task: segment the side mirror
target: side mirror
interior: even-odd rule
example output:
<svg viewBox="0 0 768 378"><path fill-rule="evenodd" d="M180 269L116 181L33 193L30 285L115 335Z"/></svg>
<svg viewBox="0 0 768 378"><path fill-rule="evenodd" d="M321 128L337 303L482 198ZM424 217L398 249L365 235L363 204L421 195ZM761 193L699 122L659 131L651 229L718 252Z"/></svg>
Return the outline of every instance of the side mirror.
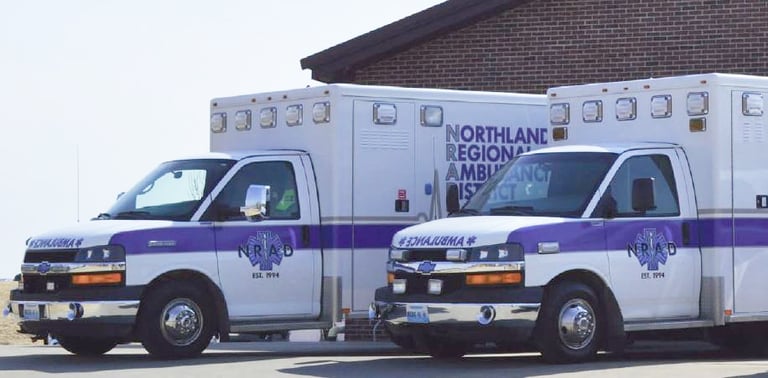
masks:
<svg viewBox="0 0 768 378"><path fill-rule="evenodd" d="M632 207L634 211L645 212L656 208L655 201L654 182L654 178L638 178L633 181L632 190Z"/></svg>
<svg viewBox="0 0 768 378"><path fill-rule="evenodd" d="M269 216L270 185L250 185L247 189L244 206L239 209L246 217L249 221L260 221Z"/></svg>
<svg viewBox="0 0 768 378"><path fill-rule="evenodd" d="M460 210L459 199L459 194L458 185L454 183L447 184L446 201L446 207L448 214L456 213Z"/></svg>

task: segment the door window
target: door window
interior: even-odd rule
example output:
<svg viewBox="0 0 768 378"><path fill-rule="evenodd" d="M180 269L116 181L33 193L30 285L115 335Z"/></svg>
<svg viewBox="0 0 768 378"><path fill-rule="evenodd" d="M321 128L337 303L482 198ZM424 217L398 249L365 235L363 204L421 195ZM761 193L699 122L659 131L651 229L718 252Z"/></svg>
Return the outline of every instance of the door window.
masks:
<svg viewBox="0 0 768 378"><path fill-rule="evenodd" d="M669 158L665 155L647 155L632 157L626 160L619 169L610 184L608 189L616 204L616 217L630 217L647 216L651 217L668 216L676 216L680 214L677 190L672 167ZM656 207L643 213L635 211L632 207L632 190L634 179L652 178L654 182L655 203Z"/></svg>
<svg viewBox="0 0 768 378"><path fill-rule="evenodd" d="M284 161L271 161L269 162L255 162L242 167L232 178L218 195L212 205L203 216L203 220L233 221L246 219L239 208L244 206L247 190L250 185L270 186L270 204L269 219L299 219L300 215L297 187L293 168L290 162Z"/></svg>

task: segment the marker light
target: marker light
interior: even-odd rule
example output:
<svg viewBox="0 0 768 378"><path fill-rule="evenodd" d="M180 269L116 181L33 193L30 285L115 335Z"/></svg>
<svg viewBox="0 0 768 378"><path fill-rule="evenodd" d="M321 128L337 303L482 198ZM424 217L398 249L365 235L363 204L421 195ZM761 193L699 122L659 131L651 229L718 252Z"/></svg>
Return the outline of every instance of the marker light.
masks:
<svg viewBox="0 0 768 378"><path fill-rule="evenodd" d="M116 284L120 284L122 281L122 273L100 273L98 274L78 274L72 275L71 279L73 285L95 285Z"/></svg>
<svg viewBox="0 0 768 378"><path fill-rule="evenodd" d="M437 127L442 126L443 122L443 111L442 107L438 106L430 105L422 105L420 108L420 122L422 126Z"/></svg>
<svg viewBox="0 0 768 378"><path fill-rule="evenodd" d="M300 126L303 122L303 108L301 104L291 105L287 107L285 115L286 119L286 126Z"/></svg>
<svg viewBox="0 0 768 378"><path fill-rule="evenodd" d="M388 272L387 275L387 284L392 284L394 282L395 278L395 277L394 273L390 272Z"/></svg>
<svg viewBox="0 0 768 378"><path fill-rule="evenodd" d="M569 103L558 103L550 105L550 123L553 125L564 125L568 124L570 119L569 110Z"/></svg>
<svg viewBox="0 0 768 378"><path fill-rule="evenodd" d="M272 128L276 127L276 119L277 111L275 107L270 107L266 108L262 108L260 111L260 126L263 128Z"/></svg>
<svg viewBox="0 0 768 378"><path fill-rule="evenodd" d="M708 92L693 92L687 94L687 112L689 116L700 115L704 115L708 114Z"/></svg>
<svg viewBox="0 0 768 378"><path fill-rule="evenodd" d="M621 98L617 99L616 104L616 119L619 121L632 120L636 119L637 112L636 105L637 103L635 97L631 97L627 98Z"/></svg>
<svg viewBox="0 0 768 378"><path fill-rule="evenodd" d="M522 274L519 272L506 272L504 273L492 273L470 274L466 274L466 285L492 285L515 284L522 282Z"/></svg>
<svg viewBox="0 0 768 378"><path fill-rule="evenodd" d="M373 120L375 124L388 125L392 125L396 123L397 119L397 109L394 104L380 103L374 103L373 106Z"/></svg>
<svg viewBox="0 0 768 378"><path fill-rule="evenodd" d="M242 131L251 129L251 110L243 110L235 112L235 117L234 121L236 130Z"/></svg>
<svg viewBox="0 0 768 378"><path fill-rule="evenodd" d="M443 280L439 279L429 279L428 282L428 293L434 295L438 295L442 293Z"/></svg>
<svg viewBox="0 0 768 378"><path fill-rule="evenodd" d="M212 113L210 120L210 128L213 133L221 133L226 131L226 113Z"/></svg>
<svg viewBox="0 0 768 378"><path fill-rule="evenodd" d="M669 118L672 114L672 95L658 95L651 98L651 114L652 118Z"/></svg>
<svg viewBox="0 0 768 378"><path fill-rule="evenodd" d="M763 96L761 93L742 93L742 111L743 115L752 116L763 116L763 109L764 105Z"/></svg>
<svg viewBox="0 0 768 378"><path fill-rule="evenodd" d="M450 249L446 250L446 260L453 261L466 261L468 256L467 250L463 249Z"/></svg>
<svg viewBox="0 0 768 378"><path fill-rule="evenodd" d="M593 101L587 101L583 103L582 109L583 121L586 122L602 122L603 116L603 106L602 101L598 100Z"/></svg>
<svg viewBox="0 0 768 378"><path fill-rule="evenodd" d="M689 119L689 131L692 132L702 132L706 131L706 118L701 117L703 118L693 118Z"/></svg>
<svg viewBox="0 0 768 378"><path fill-rule="evenodd" d="M566 127L554 127L552 130L552 137L554 141L565 140L569 139L568 138L568 128Z"/></svg>
<svg viewBox="0 0 768 378"><path fill-rule="evenodd" d="M313 120L315 124L326 123L330 122L330 102L320 102L313 104L312 112Z"/></svg>
<svg viewBox="0 0 768 378"><path fill-rule="evenodd" d="M544 254L559 253L560 249L559 242L539 242L537 246L537 252L540 254Z"/></svg>
<svg viewBox="0 0 768 378"><path fill-rule="evenodd" d="M394 294L404 294L406 291L406 280L404 279L395 279L392 284Z"/></svg>

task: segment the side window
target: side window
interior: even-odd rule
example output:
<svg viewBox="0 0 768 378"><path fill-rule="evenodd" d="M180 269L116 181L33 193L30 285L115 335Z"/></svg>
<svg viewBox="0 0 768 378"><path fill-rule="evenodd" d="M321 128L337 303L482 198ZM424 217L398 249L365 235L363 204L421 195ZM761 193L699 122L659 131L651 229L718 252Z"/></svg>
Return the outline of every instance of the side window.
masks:
<svg viewBox="0 0 768 378"><path fill-rule="evenodd" d="M271 162L255 162L242 167L232 178L218 195L211 206L203 216L202 220L222 220L226 221L245 220L245 216L239 211L244 204L247 190L250 185L269 185L271 195L270 204L270 219L299 219L300 214L294 170L290 162L284 161L273 161Z"/></svg>
<svg viewBox="0 0 768 378"><path fill-rule="evenodd" d="M617 212L617 217L631 217L646 216L650 217L669 216L676 216L680 214L677 190L672 167L668 157L664 155L649 155L647 156L638 156L627 159L619 169L610 184L610 193L616 202ZM633 181L639 178L653 178L656 208L649 210L643 214L636 212L632 207L632 191Z"/></svg>

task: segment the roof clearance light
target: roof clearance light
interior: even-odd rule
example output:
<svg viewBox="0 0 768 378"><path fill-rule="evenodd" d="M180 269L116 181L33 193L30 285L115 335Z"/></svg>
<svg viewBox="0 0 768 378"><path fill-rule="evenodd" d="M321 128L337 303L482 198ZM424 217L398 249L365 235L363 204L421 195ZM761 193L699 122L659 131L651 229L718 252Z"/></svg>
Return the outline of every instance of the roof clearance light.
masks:
<svg viewBox="0 0 768 378"><path fill-rule="evenodd" d="M315 124L326 123L330 122L330 102L320 102L313 104L312 112L313 120Z"/></svg>
<svg viewBox="0 0 768 378"><path fill-rule="evenodd" d="M397 120L397 110L396 105L392 104L382 103L374 103L373 106L373 120L375 124L386 125L394 125Z"/></svg>
<svg viewBox="0 0 768 378"><path fill-rule="evenodd" d="M247 130L251 129L251 110L242 110L244 111L239 111L235 113L235 117L234 121L236 129L240 131Z"/></svg>
<svg viewBox="0 0 768 378"><path fill-rule="evenodd" d="M222 133L226 131L226 113L212 113L210 120L210 128L213 133Z"/></svg>
<svg viewBox="0 0 768 378"><path fill-rule="evenodd" d="M629 97L627 98L619 98L616 102L616 118L618 121L635 120L637 115L636 106L637 102L635 97Z"/></svg>
<svg viewBox="0 0 768 378"><path fill-rule="evenodd" d="M570 119L569 112L569 103L558 103L550 105L550 123L554 125L564 125L568 124Z"/></svg>
<svg viewBox="0 0 768 378"><path fill-rule="evenodd" d="M598 100L593 101L587 101L583 103L582 109L583 121L593 123L598 122L602 122L603 118L603 108L602 101Z"/></svg>
<svg viewBox="0 0 768 378"><path fill-rule="evenodd" d="M671 95L659 95L651 97L651 114L652 118L666 118L671 117L672 113L672 99Z"/></svg>
<svg viewBox="0 0 768 378"><path fill-rule="evenodd" d="M291 105L286 108L286 114L285 112L286 122L287 126L300 126L303 122L303 108L301 104Z"/></svg>
<svg viewBox="0 0 768 378"><path fill-rule="evenodd" d="M687 100L687 112L689 116L702 115L708 114L708 92L694 92L688 93Z"/></svg>
<svg viewBox="0 0 768 378"><path fill-rule="evenodd" d="M553 140L557 141L562 140L567 140L568 138L568 128L566 127L554 127L552 130L552 134Z"/></svg>
<svg viewBox="0 0 768 378"><path fill-rule="evenodd" d="M764 111L763 112L764 104L763 97L762 93L748 93L746 92L742 94L742 111L743 115L752 116L762 116Z"/></svg>
<svg viewBox="0 0 768 378"><path fill-rule="evenodd" d="M276 117L277 111L275 107L270 107L266 108L262 108L260 111L260 126L263 128L272 128L276 127Z"/></svg>
<svg viewBox="0 0 768 378"><path fill-rule="evenodd" d="M442 107L438 106L430 105L422 105L420 108L420 121L422 126L433 127L438 127L442 126L443 122L443 111Z"/></svg>

